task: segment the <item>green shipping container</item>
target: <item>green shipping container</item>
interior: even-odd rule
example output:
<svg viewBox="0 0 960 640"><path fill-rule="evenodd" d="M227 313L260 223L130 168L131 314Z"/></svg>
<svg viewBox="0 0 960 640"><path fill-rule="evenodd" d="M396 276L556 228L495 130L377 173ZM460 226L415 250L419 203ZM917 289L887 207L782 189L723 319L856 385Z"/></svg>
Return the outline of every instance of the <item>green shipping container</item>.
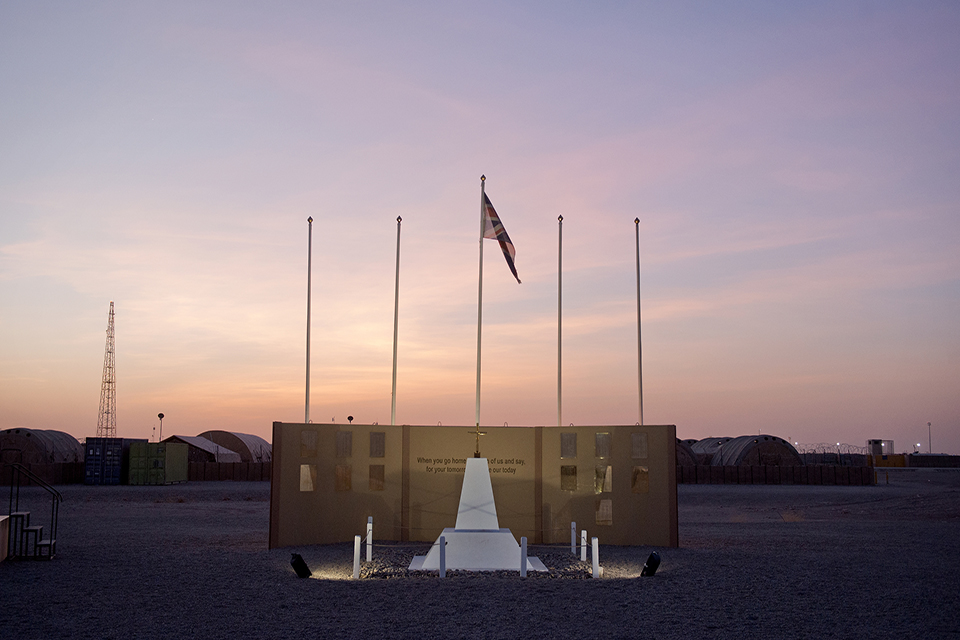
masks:
<svg viewBox="0 0 960 640"><path fill-rule="evenodd" d="M140 442L130 444L130 471L128 479L130 485L162 485L186 482L188 478L188 445L181 443L155 443Z"/></svg>

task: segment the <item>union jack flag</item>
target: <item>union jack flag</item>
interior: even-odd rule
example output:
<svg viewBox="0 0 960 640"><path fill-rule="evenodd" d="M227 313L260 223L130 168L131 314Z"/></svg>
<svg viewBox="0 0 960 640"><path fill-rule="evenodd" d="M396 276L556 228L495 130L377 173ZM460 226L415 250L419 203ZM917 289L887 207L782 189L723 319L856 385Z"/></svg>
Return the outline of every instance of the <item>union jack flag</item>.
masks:
<svg viewBox="0 0 960 640"><path fill-rule="evenodd" d="M483 236L485 238L498 240L507 264L519 284L521 282L517 274L515 263L515 248L500 219L488 197L484 194L484 201L483 205L484 213L485 228Z"/></svg>

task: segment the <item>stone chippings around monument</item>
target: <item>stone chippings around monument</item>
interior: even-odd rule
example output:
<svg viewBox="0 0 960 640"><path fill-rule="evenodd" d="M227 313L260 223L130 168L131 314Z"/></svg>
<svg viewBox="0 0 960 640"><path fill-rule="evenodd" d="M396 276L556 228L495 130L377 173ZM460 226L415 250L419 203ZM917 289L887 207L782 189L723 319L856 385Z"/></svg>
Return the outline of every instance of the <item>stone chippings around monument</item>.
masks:
<svg viewBox="0 0 960 640"><path fill-rule="evenodd" d="M427 546L411 546L399 543L395 545L386 544L374 548L374 558L371 563L361 562L360 579L395 579L399 578L422 579L437 579L437 571L408 570L414 556L425 553ZM569 546L529 546L529 552L536 555L549 571L529 571L526 579L592 579L592 566L590 561L584 562L579 561L579 555L575 556L570 552ZM484 576L517 578L519 574L518 570L479 571ZM447 578L459 575L476 575L478 571L455 570L447 569Z"/></svg>

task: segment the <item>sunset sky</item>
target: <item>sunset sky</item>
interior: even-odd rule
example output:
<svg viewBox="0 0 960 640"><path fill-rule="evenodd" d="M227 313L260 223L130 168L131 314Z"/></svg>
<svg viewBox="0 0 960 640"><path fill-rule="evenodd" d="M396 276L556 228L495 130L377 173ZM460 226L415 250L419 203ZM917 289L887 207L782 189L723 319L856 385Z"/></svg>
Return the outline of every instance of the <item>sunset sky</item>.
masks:
<svg viewBox="0 0 960 640"><path fill-rule="evenodd" d="M934 451L960 453L960 9L956 2L688 3L454 2L6 2L0 3L0 428L62 429L78 437L95 436L109 302L116 302L117 435L150 438L162 410L165 436L222 428L270 437L271 422L304 418L307 216L313 216L312 419L390 423L396 217L402 216L397 422L472 426L474 417L480 176L516 247L517 285L494 241L484 243L483 424L550 425L557 422L557 216L563 214L563 422L579 424L633 424L638 418L634 218L641 218L644 418L648 424L676 424L681 439L766 432L804 443L894 439L897 451L926 449L930 421Z"/></svg>

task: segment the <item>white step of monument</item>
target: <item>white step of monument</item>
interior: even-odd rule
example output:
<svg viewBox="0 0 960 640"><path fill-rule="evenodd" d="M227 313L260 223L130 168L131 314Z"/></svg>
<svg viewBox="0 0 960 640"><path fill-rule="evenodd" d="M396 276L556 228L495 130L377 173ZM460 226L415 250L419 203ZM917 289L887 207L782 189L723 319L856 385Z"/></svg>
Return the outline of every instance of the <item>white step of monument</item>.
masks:
<svg viewBox="0 0 960 640"><path fill-rule="evenodd" d="M451 570L483 571L506 570L520 571L520 546L509 529L487 530L465 530L446 528L442 534L446 542L446 569ZM416 556L408 569L426 571L439 570L440 547L436 543L426 556ZM527 556L527 571L549 571L541 561L535 557Z"/></svg>

